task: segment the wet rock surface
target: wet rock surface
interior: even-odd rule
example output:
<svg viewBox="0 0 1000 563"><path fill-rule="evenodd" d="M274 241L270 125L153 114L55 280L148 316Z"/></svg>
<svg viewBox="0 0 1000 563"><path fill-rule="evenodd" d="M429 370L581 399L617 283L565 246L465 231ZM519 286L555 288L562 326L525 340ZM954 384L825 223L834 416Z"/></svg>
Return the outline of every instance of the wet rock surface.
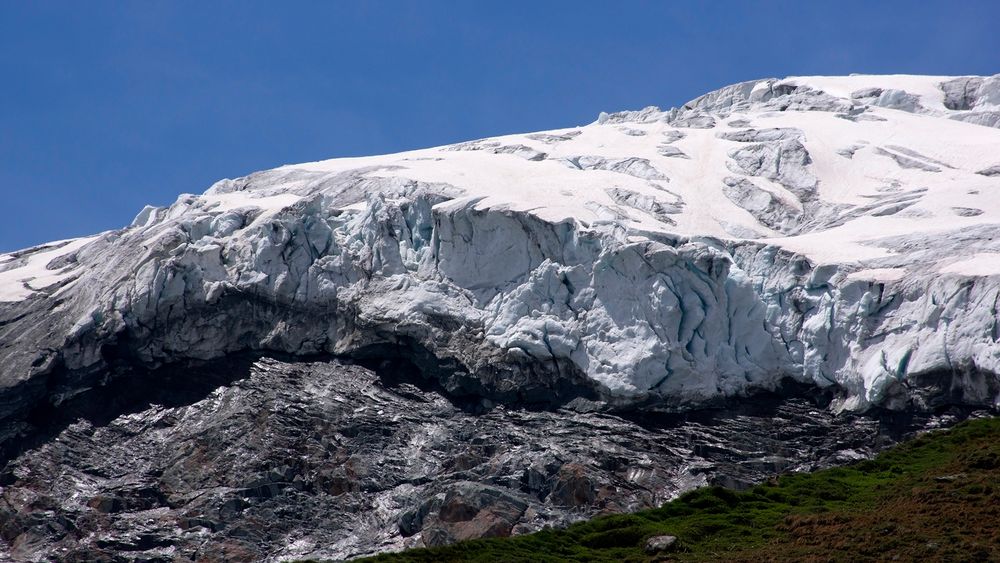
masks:
<svg viewBox="0 0 1000 563"><path fill-rule="evenodd" d="M367 362L368 367L326 359L305 362L247 356L234 356L193 367L174 367L120 377L49 410L33 413L20 438L21 451L8 451L0 477L0 559L20 561L166 561L275 560L300 557L344 558L413 546L438 545L470 538L520 534L597 515L653 507L693 487L711 483L741 487L787 471L815 469L867 457L918 428L946 424L962 415L956 412L940 416L832 414L819 397L764 395L737 406L669 415L520 409L483 399L456 401L400 361Z"/></svg>

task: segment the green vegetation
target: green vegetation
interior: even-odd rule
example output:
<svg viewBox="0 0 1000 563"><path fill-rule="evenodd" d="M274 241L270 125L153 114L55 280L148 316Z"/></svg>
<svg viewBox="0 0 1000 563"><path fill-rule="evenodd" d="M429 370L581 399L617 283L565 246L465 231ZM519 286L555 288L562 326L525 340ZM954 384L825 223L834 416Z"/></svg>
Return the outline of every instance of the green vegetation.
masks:
<svg viewBox="0 0 1000 563"><path fill-rule="evenodd" d="M1000 561L1000 419L981 419L963 423L950 430L928 433L884 453L873 460L809 474L789 474L742 492L716 487L697 489L655 510L596 518L561 530L548 530L524 536L469 541L450 546L383 555L366 560L378 562L652 561L864 561L868 560L937 561ZM647 538L667 534L679 537L678 549L668 554L648 555L642 550Z"/></svg>

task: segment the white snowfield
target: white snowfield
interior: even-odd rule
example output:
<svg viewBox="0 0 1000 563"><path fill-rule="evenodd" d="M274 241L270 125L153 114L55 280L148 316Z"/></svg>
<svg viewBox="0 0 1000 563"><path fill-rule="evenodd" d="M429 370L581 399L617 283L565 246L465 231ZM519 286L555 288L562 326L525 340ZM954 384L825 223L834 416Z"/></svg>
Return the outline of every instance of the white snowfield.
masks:
<svg viewBox="0 0 1000 563"><path fill-rule="evenodd" d="M68 370L88 370L102 361L101 346L128 341L137 360L152 365L187 358L209 358L240 349L337 354L388 346L455 366L443 383L454 390L520 397L569 382L592 387L610 403L670 408L776 387L784 377L839 390L835 408L901 407L928 399L917 391L933 385L938 400L1000 405L1000 352L997 310L1000 284L1000 74L992 77L890 76L800 77L747 82L723 88L675 109L603 114L589 126L505 136L397 154L296 164L217 183L201 196L183 195L170 208L145 208L129 229L0 257L0 301L36 303L72 320L49 346ZM28 355L10 365L34 364L16 379L31 378L52 364Z"/></svg>

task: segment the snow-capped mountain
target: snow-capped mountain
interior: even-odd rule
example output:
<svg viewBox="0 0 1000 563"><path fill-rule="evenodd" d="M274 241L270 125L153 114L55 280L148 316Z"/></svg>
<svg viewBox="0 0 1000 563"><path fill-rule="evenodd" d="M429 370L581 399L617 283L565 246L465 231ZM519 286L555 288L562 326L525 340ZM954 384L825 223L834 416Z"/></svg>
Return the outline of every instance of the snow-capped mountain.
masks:
<svg viewBox="0 0 1000 563"><path fill-rule="evenodd" d="M675 408L776 387L783 378L838 390L836 408L897 407L943 393L966 402L996 404L1000 369L997 315L1000 273L1000 81L997 77L878 76L800 77L743 82L705 95L678 108L602 114L588 126L486 139L396 154L290 165L215 184L202 195L183 195L168 208L145 208L128 228L0 256L0 416L13 420L38 401L57 401L102 382L113 363L149 366L246 350L315 354L404 356L456 393L508 400L593 403L650 408Z"/></svg>
<svg viewBox="0 0 1000 563"><path fill-rule="evenodd" d="M649 508L701 484L746 485L784 471L813 469L862 459L914 430L953 422L978 407L1000 406L1000 327L1000 79L996 77L855 76L770 79L731 85L673 109L603 114L588 126L485 139L406 153L291 165L216 184L201 196L183 195L169 208L145 208L128 228L0 255L0 560L277 560L308 557L340 558L487 536L524 533L603 513Z"/></svg>

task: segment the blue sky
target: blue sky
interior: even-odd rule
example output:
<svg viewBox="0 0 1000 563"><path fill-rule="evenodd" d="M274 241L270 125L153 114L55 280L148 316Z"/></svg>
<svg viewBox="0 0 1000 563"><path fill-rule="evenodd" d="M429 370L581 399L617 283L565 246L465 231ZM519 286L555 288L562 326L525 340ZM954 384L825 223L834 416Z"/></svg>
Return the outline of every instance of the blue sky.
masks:
<svg viewBox="0 0 1000 563"><path fill-rule="evenodd" d="M675 105L725 84L768 76L863 73L988 74L1000 73L1000 1L934 2L640 2L536 1L242 2L0 2L0 188L5 220L0 221L0 251L125 226L144 204L169 205L181 192L200 193L216 180L283 164L333 157L391 152L499 134L585 124L604 111Z"/></svg>

